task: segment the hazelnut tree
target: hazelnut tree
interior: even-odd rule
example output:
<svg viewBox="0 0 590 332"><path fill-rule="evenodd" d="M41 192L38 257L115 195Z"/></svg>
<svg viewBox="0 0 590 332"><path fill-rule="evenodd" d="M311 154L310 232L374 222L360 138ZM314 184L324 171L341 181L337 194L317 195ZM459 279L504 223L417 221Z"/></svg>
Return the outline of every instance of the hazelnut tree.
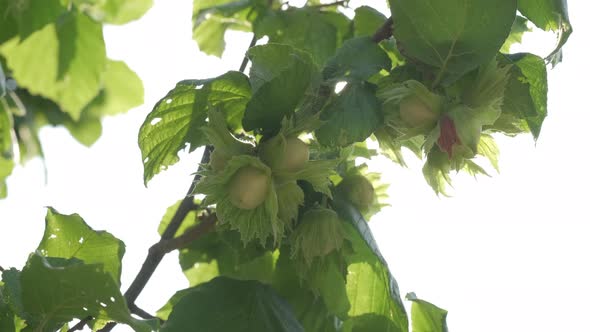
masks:
<svg viewBox="0 0 590 332"><path fill-rule="evenodd" d="M350 9L347 1L308 0L304 7L293 7L285 0L194 0L194 37L201 51L219 57L224 51L224 33L229 29L251 32L253 38L240 69L212 78L188 79L180 82L152 108L138 134L146 185L159 172L178 161L179 150L204 147L203 156L186 196L168 210L160 224L161 241L153 245L131 286L122 294L120 280L124 244L108 232L94 230L78 215L65 215L48 207L44 237L22 268L0 268L0 331L74 331L87 326L94 330L109 331L117 324L127 324L137 332L152 331L446 331L446 311L409 293L411 313L407 313L400 290L373 238L366 222L387 203L386 185L360 161L382 154L404 167L403 149L423 158L426 183L438 194L445 195L453 173L487 174L475 157L486 157L496 168L498 149L493 135L531 133L536 140L547 112L547 66L561 62L561 50L572 30L568 20L566 1L544 0L390 0L387 15L367 6ZM38 132L43 125L65 126L76 140L90 146L101 134L101 117L125 111L143 102L142 82L124 63L107 59L102 32L102 24L122 24L141 17L151 6L151 0L44 0L0 0L0 197L9 194L5 181L15 164L43 154ZM162 308L156 313L147 313L134 303L165 254L175 251L191 286L162 301ZM528 53L510 54L510 48L533 25L558 35L555 50L545 57Z"/></svg>

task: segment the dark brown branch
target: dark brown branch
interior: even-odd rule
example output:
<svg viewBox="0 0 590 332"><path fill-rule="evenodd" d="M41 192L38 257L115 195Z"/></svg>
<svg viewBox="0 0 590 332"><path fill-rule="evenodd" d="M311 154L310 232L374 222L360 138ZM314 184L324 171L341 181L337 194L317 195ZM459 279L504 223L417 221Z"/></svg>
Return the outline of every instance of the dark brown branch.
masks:
<svg viewBox="0 0 590 332"><path fill-rule="evenodd" d="M92 320L94 318L91 316L89 316L81 320L76 324L67 330L67 332L71 332L79 330L82 330L86 324Z"/></svg>
<svg viewBox="0 0 590 332"><path fill-rule="evenodd" d="M244 57L240 66L239 69L240 72L244 73L245 70L249 60L247 56L248 55L244 56ZM249 49L256 45L256 40L257 40L255 35L254 35L248 48Z"/></svg>
<svg viewBox="0 0 590 332"><path fill-rule="evenodd" d="M214 225L217 219L215 214L211 214L202 217L200 223L196 225L184 232L181 236L164 241L159 242L150 248L150 251L155 251L164 254L168 253L177 249L180 249L186 246L210 231L214 229Z"/></svg>
<svg viewBox="0 0 590 332"><path fill-rule="evenodd" d="M384 22L384 23L373 35L371 39L377 43L390 38L393 34L393 21L391 17Z"/></svg>
<svg viewBox="0 0 590 332"><path fill-rule="evenodd" d="M140 317L146 319L156 319L158 318L154 316L145 311L134 304L130 305L129 304L129 308L131 312L131 313L135 314Z"/></svg>

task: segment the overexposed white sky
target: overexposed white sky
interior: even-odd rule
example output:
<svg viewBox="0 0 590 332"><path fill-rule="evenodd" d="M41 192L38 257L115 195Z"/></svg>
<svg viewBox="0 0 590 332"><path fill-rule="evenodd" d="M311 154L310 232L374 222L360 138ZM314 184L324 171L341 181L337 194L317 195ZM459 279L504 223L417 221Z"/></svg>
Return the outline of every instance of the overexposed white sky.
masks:
<svg viewBox="0 0 590 332"><path fill-rule="evenodd" d="M449 328L454 332L582 331L587 329L590 292L590 214L589 210L590 162L587 139L590 117L587 82L590 72L585 55L590 28L586 14L590 8L585 0L569 1L574 33L565 49L564 62L549 72L549 114L536 146L530 135L513 138L499 137L501 174L476 180L466 175L455 176L453 198L438 198L423 180L420 160L409 158L408 170L378 158L372 165L390 182L391 205L369 223L403 294L413 291L420 297L448 310ZM119 27L106 27L105 35L109 57L126 61L143 79L146 92L145 104L124 115L105 119L103 137L90 150L76 143L63 128L46 128L41 133L49 173L46 185L42 162L36 159L16 169L8 181L9 197L0 201L0 266L21 268L40 240L43 232L45 206L52 206L62 213L79 213L93 229L106 229L127 244L122 278L124 290L137 272L150 246L158 240L157 226L166 208L184 196L200 158L200 153L182 154L180 163L155 177L147 189L143 186L141 157L137 142L138 129L151 107L182 79L212 77L238 68L250 39L245 33L231 33L226 37L229 47L223 59L201 55L191 37L192 0L156 0L153 8L141 20ZM149 312L155 312L176 291L188 285L178 266L176 253L167 256L138 300L138 305ZM539 34L526 37L524 50L538 49ZM385 1L352 1L351 5L369 4L386 10ZM128 327L120 326L115 331L129 331Z"/></svg>

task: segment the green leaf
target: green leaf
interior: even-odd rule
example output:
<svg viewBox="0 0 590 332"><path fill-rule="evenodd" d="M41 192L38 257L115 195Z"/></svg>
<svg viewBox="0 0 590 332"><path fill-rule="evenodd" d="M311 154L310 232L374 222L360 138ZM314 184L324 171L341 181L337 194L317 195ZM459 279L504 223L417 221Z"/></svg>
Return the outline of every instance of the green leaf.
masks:
<svg viewBox="0 0 590 332"><path fill-rule="evenodd" d="M48 0L46 1L29 1L21 5L21 7L16 10L17 22L18 20L19 34L22 41L36 31L57 20L60 15L66 13L67 9L62 4L60 0Z"/></svg>
<svg viewBox="0 0 590 332"><path fill-rule="evenodd" d="M359 316L351 318L346 321L343 326L343 332L355 332L374 331L395 332L399 332L403 331L390 320L383 316L374 314L364 314Z"/></svg>
<svg viewBox="0 0 590 332"><path fill-rule="evenodd" d="M325 80L344 80L349 79L361 81L367 79L382 70L389 70L392 66L391 61L383 49L369 37L360 37L347 40L336 53L328 62L324 68L323 75Z"/></svg>
<svg viewBox="0 0 590 332"><path fill-rule="evenodd" d="M341 319L346 319L347 315L351 308L351 304L349 301L346 290L346 284L345 267L335 259L338 255L333 254L327 257L323 262L318 264L319 268L313 272L313 276L310 279L310 287L319 294L323 300L328 311Z"/></svg>
<svg viewBox="0 0 590 332"><path fill-rule="evenodd" d="M368 83L349 83L339 95L334 96L330 102L324 107L322 118L326 120L323 126L316 131L316 136L321 145L345 147L355 142L361 142L368 138L383 122L383 117L379 101L375 95L376 87Z"/></svg>
<svg viewBox="0 0 590 332"><path fill-rule="evenodd" d="M151 0L104 0L100 1L92 0L74 0L74 4L83 12L87 14L95 20L104 23L121 25L140 18L152 7L153 1Z"/></svg>
<svg viewBox="0 0 590 332"><path fill-rule="evenodd" d="M330 188L331 185L330 176L334 174L334 170L340 162L339 158L330 160L316 160L308 161L303 168L295 173L277 171L272 174L282 180L300 180L305 181L312 185L313 189L318 192L322 193L330 198L332 195Z"/></svg>
<svg viewBox="0 0 590 332"><path fill-rule="evenodd" d="M13 120L10 111L4 106L5 104L4 100L0 99L0 198L4 198L6 196L5 180L12 172L14 166L13 139Z"/></svg>
<svg viewBox="0 0 590 332"><path fill-rule="evenodd" d="M353 21L354 32L354 36L358 37L361 36L371 36L384 24L387 19L386 16L377 10L369 6L361 6L355 9L355 15Z"/></svg>
<svg viewBox="0 0 590 332"><path fill-rule="evenodd" d="M181 223L174 237L177 237L181 235L189 228L197 224L198 220L199 211L191 210L187 214ZM167 208L166 212L162 218L158 227L158 234L163 235L164 231L168 226L177 210L181 204L182 200L181 200ZM200 200L193 200L194 204L200 204Z"/></svg>
<svg viewBox="0 0 590 332"><path fill-rule="evenodd" d="M410 293L405 296L408 300L412 301L412 309L411 313L412 319L412 332L448 332L447 322L446 324L447 311L421 299L418 299L414 293Z"/></svg>
<svg viewBox="0 0 590 332"><path fill-rule="evenodd" d="M240 281L223 277L218 277L209 282L196 287L182 298L174 307L167 321L162 327L161 332L191 331L197 326L204 331L267 331L286 332L303 331L302 326L297 320L288 303L277 295L271 287L255 281Z"/></svg>
<svg viewBox="0 0 590 332"><path fill-rule="evenodd" d="M20 284L18 280L20 271L13 269L9 269L2 272L2 281L0 281L0 331L7 332L19 332L25 325L23 320L17 316L18 312L22 311L22 305L20 302Z"/></svg>
<svg viewBox="0 0 590 332"><path fill-rule="evenodd" d="M340 45L342 41L339 33L341 22L336 16L344 17L346 24L348 20L343 14L334 12L323 12L310 8L302 8L276 12L265 17L257 24L255 32L257 37L260 38L266 34L269 38L269 42L290 45L297 49L303 50L310 53L317 64L321 66L332 56Z"/></svg>
<svg viewBox="0 0 590 332"><path fill-rule="evenodd" d="M248 131L256 129L262 129L266 131L275 131L279 128L284 117L291 115L302 101L309 90L314 87L318 77L317 69L309 55L286 45L269 44L253 47L248 52L248 56L252 62L252 67L250 72L253 94L252 98L248 104L242 121L244 129Z"/></svg>
<svg viewBox="0 0 590 332"><path fill-rule="evenodd" d="M275 187L277 195L279 211L278 209L279 217L282 221L286 223L290 223L297 220L299 208L303 205L304 199L304 195L303 190L299 187L295 181L286 181L288 182L277 183Z"/></svg>
<svg viewBox="0 0 590 332"><path fill-rule="evenodd" d="M33 33L27 39L19 41L17 37L0 46L0 54L5 57L13 76L20 86L27 88L33 94L40 95L55 102L75 120L79 119L83 109L99 92L107 60L101 25L93 21L85 15L77 15L73 12L69 12L60 18L58 22L50 24Z"/></svg>
<svg viewBox="0 0 590 332"><path fill-rule="evenodd" d="M557 43L556 47L547 58L554 66L561 61L562 55L561 49L567 41L573 30L568 17L567 0L518 0L518 10L538 27L546 31L552 31L557 33Z"/></svg>
<svg viewBox="0 0 590 332"><path fill-rule="evenodd" d="M75 258L83 261L87 264L99 264L103 266L103 271L110 274L115 282L119 285L121 273L121 261L125 251L125 246L123 242L107 232L103 231L95 231L87 225L83 219L77 214L67 215L61 214L51 207L48 209L45 221L45 228L44 235L37 249L44 257L57 257L67 259Z"/></svg>
<svg viewBox="0 0 590 332"><path fill-rule="evenodd" d="M200 24L193 30L193 38L199 46L200 51L213 56L221 57L225 48L225 42L224 38L227 28L223 17L213 16Z"/></svg>
<svg viewBox="0 0 590 332"><path fill-rule="evenodd" d="M5 302L16 315L23 315L23 306L21 294L22 293L22 289L20 281L20 274L21 272L14 268L12 268L2 272L2 280L4 284L3 289L3 298Z"/></svg>
<svg viewBox="0 0 590 332"><path fill-rule="evenodd" d="M509 63L514 64L510 73L510 79L507 85L502 108L502 113L514 115L517 118L526 120L526 122L535 139L538 139L544 119L547 115L547 94L548 90L547 79L547 72L545 64L542 58L531 54L522 53L508 56L504 59Z"/></svg>
<svg viewBox="0 0 590 332"><path fill-rule="evenodd" d="M527 26L528 21L526 18L517 15L515 20L513 23L510 34L504 43L500 51L502 53L510 53L510 47L515 44L518 44L522 42L522 36L525 34L523 33L532 31L532 29Z"/></svg>
<svg viewBox="0 0 590 332"><path fill-rule="evenodd" d="M16 328L14 323L15 315L5 301L3 297L2 291L2 287L0 287L0 330L7 332L15 332Z"/></svg>
<svg viewBox="0 0 590 332"><path fill-rule="evenodd" d="M264 282L271 282L275 259L272 252L267 250L255 241L244 245L240 238L240 234L236 231L217 229L194 241L187 247L180 250L179 259L180 265L191 286L195 286L208 281L217 276L225 276L242 280L258 280Z"/></svg>
<svg viewBox="0 0 590 332"><path fill-rule="evenodd" d="M493 166L495 170L499 172L499 164L498 160L499 154L499 149L495 141L491 135L483 134L480 138L479 144L477 149L479 154L487 158Z"/></svg>
<svg viewBox="0 0 590 332"><path fill-rule="evenodd" d="M114 115L123 113L135 107L142 105L144 100L144 91L141 79L122 61L117 61L109 60L103 76L103 88L96 98L93 99L83 112L98 118L105 115Z"/></svg>
<svg viewBox="0 0 590 332"><path fill-rule="evenodd" d="M20 14L20 9L17 2L13 0L0 0L0 6L3 10L2 18L0 21L0 45L18 35L19 31L19 25L18 18Z"/></svg>
<svg viewBox="0 0 590 332"><path fill-rule="evenodd" d="M112 320L130 325L136 332L148 332L155 328L154 322L149 322L138 320L132 317L119 290L118 286L109 273L103 271L100 264L85 264L77 259L69 259L45 257L32 253L20 276L22 302L28 326L25 331L55 331L63 325L75 318L82 319L90 315L100 320Z"/></svg>
<svg viewBox="0 0 590 332"><path fill-rule="evenodd" d="M210 107L219 107L230 120L240 118L250 97L250 87L246 76L238 72L229 72L218 77L205 80L191 80L179 82L176 87L157 103L142 125L139 132L139 145L141 150L144 167L144 180L145 184L158 173L179 160L177 153L188 146L190 152L203 145L207 144L207 140L201 129L206 124L207 114Z"/></svg>
<svg viewBox="0 0 590 332"><path fill-rule="evenodd" d="M342 218L349 222L343 223L347 239L351 242L354 253L344 257L348 265L347 284L346 285L351 307L348 313L349 317L358 317L366 314L381 316L392 323L383 325L390 326L389 332L397 331L408 332L408 319L400 295L396 280L392 277L385 260L381 254L366 222L358 210L339 198L335 202ZM355 324L353 319L350 323L345 322L345 331L347 325Z"/></svg>
<svg viewBox="0 0 590 332"><path fill-rule="evenodd" d="M293 308L297 318L303 326L305 331L314 332L336 332L335 324L337 320L333 313L329 312L323 300L321 295L314 294L307 283L303 284L295 265L295 260L291 259L288 247L281 247L281 253L276 263L276 269L272 286L282 297L286 299Z"/></svg>
<svg viewBox="0 0 590 332"><path fill-rule="evenodd" d="M221 57L225 49L225 43L224 39L225 33L228 29L243 30L251 30L251 20L257 16L255 13L255 0L239 0L235 1L229 0L194 0L193 11L193 38L198 44L200 51L210 55Z"/></svg>
<svg viewBox="0 0 590 332"><path fill-rule="evenodd" d="M481 64L489 62L496 54L508 36L516 14L516 0L499 0L495 1L481 0L450 0L446 1L428 0L417 2L413 0L389 0L394 24L394 36L404 55L410 58L418 60L437 69L434 86L441 82L449 83Z"/></svg>

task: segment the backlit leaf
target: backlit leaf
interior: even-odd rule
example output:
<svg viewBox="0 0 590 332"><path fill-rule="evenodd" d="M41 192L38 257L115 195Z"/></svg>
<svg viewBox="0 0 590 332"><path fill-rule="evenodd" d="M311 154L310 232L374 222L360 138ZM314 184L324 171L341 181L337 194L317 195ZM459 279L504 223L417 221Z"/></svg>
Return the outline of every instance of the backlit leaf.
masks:
<svg viewBox="0 0 590 332"><path fill-rule="evenodd" d="M144 169L144 179L145 185L157 173L178 161L178 152L186 147L192 152L200 146L207 144L207 140L200 128L206 124L208 111L211 106L222 109L228 120L239 119L250 97L250 87L246 76L238 72L229 72L218 77L204 80L190 80L179 82L176 87L157 103L142 125L139 132L139 144L142 154Z"/></svg>
<svg viewBox="0 0 590 332"><path fill-rule="evenodd" d="M125 251L124 243L109 233L104 231L96 231L89 227L78 214L66 215L61 214L52 208L48 208L45 223L45 230L44 235L37 249L44 257L57 257L67 259L75 258L83 261L87 264L101 264L105 273L109 273L116 282L119 283L121 272L121 260Z"/></svg>
<svg viewBox="0 0 590 332"><path fill-rule="evenodd" d="M495 1L481 0L449 0L445 1L433 0L416 1L412 0L389 0L394 24L394 36L403 54L410 58L415 59L436 68L435 85L441 82L445 83L454 81L462 75L480 65L488 62L494 57L508 36L516 14L516 0L499 0Z"/></svg>

